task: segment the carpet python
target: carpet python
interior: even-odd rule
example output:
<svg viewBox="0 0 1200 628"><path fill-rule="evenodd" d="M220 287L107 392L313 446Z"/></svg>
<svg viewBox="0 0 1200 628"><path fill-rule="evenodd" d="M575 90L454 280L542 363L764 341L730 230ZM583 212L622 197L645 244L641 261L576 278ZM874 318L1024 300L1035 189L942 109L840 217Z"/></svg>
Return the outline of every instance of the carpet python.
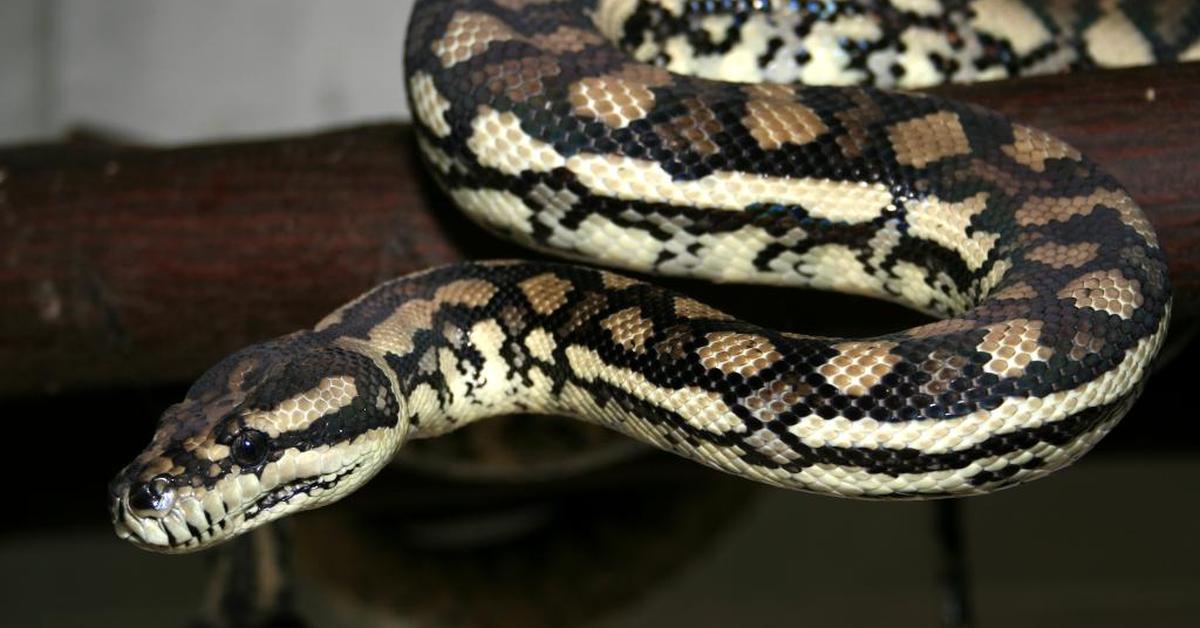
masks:
<svg viewBox="0 0 1200 628"><path fill-rule="evenodd" d="M921 95L833 84L871 82L900 86L1199 57L1200 10L1191 2L957 0L685 1L444 0L416 2L406 45L406 80L422 153L446 193L479 224L541 251L647 273L829 289L893 300L940 317L937 322L868 339L825 338L765 329L644 281L604 270L542 262L470 262L441 267L384 283L305 330L238 351L201 376L181 403L165 411L151 445L110 484L112 516L119 535L149 549L172 552L202 548L289 513L329 503L351 492L382 468L405 441L438 436L484 417L515 412L567 415L593 422L718 469L776 486L858 498L926 498L984 493L1038 478L1077 459L1109 431L1134 401L1166 331L1171 296L1163 255L1150 224L1119 184L1073 148L1045 133L974 106Z"/></svg>

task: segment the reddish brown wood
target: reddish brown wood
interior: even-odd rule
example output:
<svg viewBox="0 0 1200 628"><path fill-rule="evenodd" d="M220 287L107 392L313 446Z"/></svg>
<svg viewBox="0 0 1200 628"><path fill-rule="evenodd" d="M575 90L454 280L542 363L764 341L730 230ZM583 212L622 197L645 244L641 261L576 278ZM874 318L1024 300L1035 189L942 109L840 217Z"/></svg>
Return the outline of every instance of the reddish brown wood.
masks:
<svg viewBox="0 0 1200 628"><path fill-rule="evenodd" d="M306 327L339 304L381 280L410 271L467 257L530 256L480 232L438 195L429 192L412 147L411 130L401 125L380 125L293 138L170 149L146 149L70 144L0 148L0 345L0 395L186 381L221 356L252 341ZM942 89L938 91L990 106L1064 137L1119 175L1150 214L1164 239L1187 314L1200 291L1200 214L1191 210L1200 180L1200 65L1188 65Z"/></svg>
<svg viewBox="0 0 1200 628"><path fill-rule="evenodd" d="M389 125L345 130L308 137L160 150L61 145L0 150L0 168L4 173L0 211L0 289L7 296L0 305L0 394L186 380L232 348L307 325L379 280L460 258L463 248L438 219L466 223L448 206L430 206L423 196L409 128Z"/></svg>

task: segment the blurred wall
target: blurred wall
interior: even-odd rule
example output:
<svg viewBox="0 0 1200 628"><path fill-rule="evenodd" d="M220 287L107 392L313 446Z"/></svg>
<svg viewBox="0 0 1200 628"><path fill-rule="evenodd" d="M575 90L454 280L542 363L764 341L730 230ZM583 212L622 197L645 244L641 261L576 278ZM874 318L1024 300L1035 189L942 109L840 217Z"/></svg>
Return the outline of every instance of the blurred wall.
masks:
<svg viewBox="0 0 1200 628"><path fill-rule="evenodd" d="M170 142L295 131L371 120L408 118L402 79L402 46L412 0L0 0L0 143L55 137L72 128L85 127L145 141Z"/></svg>

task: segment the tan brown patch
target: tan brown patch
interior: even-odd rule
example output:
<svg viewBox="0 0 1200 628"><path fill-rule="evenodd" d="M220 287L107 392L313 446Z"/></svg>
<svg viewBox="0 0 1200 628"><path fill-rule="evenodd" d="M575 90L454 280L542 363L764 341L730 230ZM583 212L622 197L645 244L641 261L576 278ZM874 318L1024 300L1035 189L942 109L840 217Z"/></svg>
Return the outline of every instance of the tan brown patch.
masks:
<svg viewBox="0 0 1200 628"><path fill-rule="evenodd" d="M273 438L285 432L303 430L311 426L314 421L350 405L359 394L353 376L326 377L313 388L283 401L271 409L250 411L244 418L245 425L266 433Z"/></svg>
<svg viewBox="0 0 1200 628"><path fill-rule="evenodd" d="M919 365L920 370L929 375L929 380L922 385L920 389L922 393L936 396L949 391L951 383L963 376L963 369L971 362L966 356L950 352L943 349L937 349Z"/></svg>
<svg viewBox="0 0 1200 628"><path fill-rule="evenodd" d="M653 321L642 317L640 308L635 306L621 310L607 317L600 322L600 326L609 331L615 343L619 344L627 350L639 353L645 353L646 349L645 344L654 332Z"/></svg>
<svg viewBox="0 0 1200 628"><path fill-rule="evenodd" d="M654 350L659 356L677 360L681 360L687 357L686 347L695 337L687 325L676 325L666 329L662 340L655 344Z"/></svg>
<svg viewBox="0 0 1200 628"><path fill-rule="evenodd" d="M239 360L236 365L229 373L226 383L225 390L234 393L245 393L244 387L247 376L260 365L260 358L250 356ZM208 387L199 391L195 397L189 397L207 401L211 401L223 392L219 389L214 387Z"/></svg>
<svg viewBox="0 0 1200 628"><path fill-rule="evenodd" d="M742 91L749 99L782 100L790 100L794 98L796 93L795 89L792 85L780 83L756 83L746 84L742 86Z"/></svg>
<svg viewBox="0 0 1200 628"><path fill-rule="evenodd" d="M762 336L733 332L711 332L704 337L709 343L698 350L700 361L705 368L719 370L726 374L738 373L747 379L778 362L782 357L770 341Z"/></svg>
<svg viewBox="0 0 1200 628"><path fill-rule="evenodd" d="M1014 217L1021 226L1044 225L1053 222L1064 222L1074 216L1085 216L1091 213L1099 203L1120 202L1127 196L1116 190L1101 190L1085 196L1061 197L1031 197L1015 212Z"/></svg>
<svg viewBox="0 0 1200 628"><path fill-rule="evenodd" d="M985 352L992 356L992 360L984 366L984 370L1002 377L1019 377L1024 375L1026 367L1033 361L1048 361L1053 354L1053 349L1038 344L1043 325L1042 321L1019 318L987 326L988 333L977 347L978 351Z"/></svg>
<svg viewBox="0 0 1200 628"><path fill-rule="evenodd" d="M989 298L999 300L1017 300L1035 298L1038 294L1034 288L1024 281L1020 281L1004 288L990 295Z"/></svg>
<svg viewBox="0 0 1200 628"><path fill-rule="evenodd" d="M977 324L971 320L952 318L937 321L909 329L907 335L917 338L923 338L941 336L970 330L975 328Z"/></svg>
<svg viewBox="0 0 1200 628"><path fill-rule="evenodd" d="M559 328L559 335L564 337L573 332L604 309L607 305L607 298L602 293L590 292L585 294L582 300L570 310L566 323Z"/></svg>
<svg viewBox="0 0 1200 628"><path fill-rule="evenodd" d="M622 128L631 122L642 118L654 107L655 97L647 84L637 81L609 75L607 76L585 78L572 84L568 90L568 98L577 116L596 119L613 128Z"/></svg>
<svg viewBox="0 0 1200 628"><path fill-rule="evenodd" d="M494 93L503 93L515 102L523 102L544 93L544 79L558 75L562 70L552 56L533 56L517 59L511 59L499 64L491 64L472 74L472 82L485 85Z"/></svg>
<svg viewBox="0 0 1200 628"><path fill-rule="evenodd" d="M810 108L795 100L794 91L790 86L775 84L746 85L743 89L750 98L746 106L746 115L741 120L760 147L765 150L777 150L785 144L802 145L810 142L829 130L818 114Z"/></svg>
<svg viewBox="0 0 1200 628"><path fill-rule="evenodd" d="M781 415L787 412L794 406L800 403L815 390L799 376L793 373L787 373L756 390L750 395L741 399L741 403L754 414L756 418L765 423L775 420Z"/></svg>
<svg viewBox="0 0 1200 628"><path fill-rule="evenodd" d="M694 319L729 320L733 318L731 316L701 302L685 297L676 297L674 303L675 314L681 318Z"/></svg>
<svg viewBox="0 0 1200 628"><path fill-rule="evenodd" d="M484 13L476 12L458 11L452 17L443 36L431 44L432 51L439 59L444 67L450 67L484 52L491 43L511 40L518 37L517 33L506 24L494 16Z"/></svg>
<svg viewBox="0 0 1200 628"><path fill-rule="evenodd" d="M1004 153L1019 163L1028 167L1037 172L1044 172L1046 161L1052 159L1070 159L1078 162L1083 156L1075 149L1054 137L1040 130L1014 123L1013 127L1014 143L1000 148Z"/></svg>
<svg viewBox="0 0 1200 628"><path fill-rule="evenodd" d="M947 157L969 154L970 144L957 114L952 112L939 112L919 118L898 123L890 127L888 133L897 161L901 164L922 168L931 163Z"/></svg>
<svg viewBox="0 0 1200 628"><path fill-rule="evenodd" d="M624 275L608 272L601 272L601 280L604 287L613 290L621 290L642 282Z"/></svg>
<svg viewBox="0 0 1200 628"><path fill-rule="evenodd" d="M1093 335L1089 330L1084 329L1076 332L1072 340L1072 346L1068 354L1071 359L1077 361L1083 360L1088 354L1099 353L1104 349L1106 342L1103 337Z"/></svg>
<svg viewBox="0 0 1200 628"><path fill-rule="evenodd" d="M666 122L654 126L655 131L663 140L666 147L673 151L689 150L707 156L715 153L720 149L713 137L724 129L717 120L714 113L699 99L689 98L682 102L688 113L671 119Z"/></svg>
<svg viewBox="0 0 1200 628"><path fill-rule="evenodd" d="M660 87L673 83L673 78L670 72L664 68L658 66L640 63L631 63L623 66L618 70L607 75L615 78L641 84L651 88Z"/></svg>
<svg viewBox="0 0 1200 628"><path fill-rule="evenodd" d="M1081 308L1089 308L1110 313L1128 319L1134 311L1144 303L1140 282L1136 279L1126 279L1119 269L1090 272L1070 282L1056 295L1061 299L1074 299L1075 306Z"/></svg>
<svg viewBox="0 0 1200 628"><path fill-rule="evenodd" d="M534 311L542 316L551 314L566 303L568 293L573 290L573 285L568 281L559 277L552 272L547 272L525 280L518 284Z"/></svg>
<svg viewBox="0 0 1200 628"><path fill-rule="evenodd" d="M985 160L976 158L972 159L970 168L956 172L954 176L960 180L972 181L976 179L982 180L996 185L1008 196L1014 196L1029 186L1028 182L1018 178L1013 174L1004 170L997 165ZM1049 183L1039 180L1040 187L1046 190L1050 189Z"/></svg>
<svg viewBox="0 0 1200 628"><path fill-rule="evenodd" d="M523 309L512 305L507 305L500 311L499 318L503 324L506 332L511 336L518 336L523 332L527 324Z"/></svg>
<svg viewBox="0 0 1200 628"><path fill-rule="evenodd" d="M481 307L487 304L497 291L497 287L489 281L478 279L460 279L447 284L441 287L435 292L434 301L473 307Z"/></svg>
<svg viewBox="0 0 1200 628"><path fill-rule="evenodd" d="M844 155L849 158L859 158L871 144L869 129L884 118L884 112L866 92L860 89L855 89L849 92L850 99L856 103L855 107L834 114L846 130L845 134L837 136L837 142Z"/></svg>
<svg viewBox="0 0 1200 628"><path fill-rule="evenodd" d="M432 325L432 316L438 307L432 301L423 299L413 299L402 304L388 317L371 329L368 335L368 342L385 352L401 356L411 353L414 347L412 339L416 330L427 329Z"/></svg>
<svg viewBox="0 0 1200 628"><path fill-rule="evenodd" d="M565 26L561 26L552 33L535 34L529 37L529 41L546 52L554 54L562 54L570 52L578 52L588 47L601 44L605 41L600 34L592 30L586 30Z"/></svg>
<svg viewBox="0 0 1200 628"><path fill-rule="evenodd" d="M213 461L221 460L230 454L230 446L216 443L216 435L210 432L208 434L202 435L192 435L185 438L182 444L184 450L195 454L197 458L204 460ZM151 477L156 473L150 473Z"/></svg>
<svg viewBox="0 0 1200 628"><path fill-rule="evenodd" d="M1030 260L1036 261L1056 269L1071 267L1077 268L1095 259L1099 249L1099 243L1084 242L1071 245L1048 242L1027 252L1025 257Z"/></svg>
<svg viewBox="0 0 1200 628"><path fill-rule="evenodd" d="M1086 196L1062 197L1031 197L1015 213L1016 221L1023 226L1047 224L1051 222L1064 222L1075 216L1088 216L1099 206L1109 207L1118 212L1123 222L1133 229L1150 244L1157 246L1157 239L1152 227L1141 211L1127 193L1120 190L1098 190Z"/></svg>
<svg viewBox="0 0 1200 628"><path fill-rule="evenodd" d="M886 341L853 341L833 345L839 354L818 368L818 372L825 377L827 381L845 395L860 396L868 394L871 388L876 385L901 361L901 357L890 352L898 343Z"/></svg>

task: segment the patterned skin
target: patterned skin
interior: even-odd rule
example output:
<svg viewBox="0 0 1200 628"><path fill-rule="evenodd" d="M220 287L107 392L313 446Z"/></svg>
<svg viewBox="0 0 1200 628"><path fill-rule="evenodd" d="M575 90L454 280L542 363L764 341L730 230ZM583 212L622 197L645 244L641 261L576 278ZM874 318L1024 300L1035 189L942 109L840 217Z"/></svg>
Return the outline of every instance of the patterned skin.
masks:
<svg viewBox="0 0 1200 628"><path fill-rule="evenodd" d="M1128 67L1164 61L1200 60L1200 6L1193 0L1114 0L1045 0L1028 2L1009 0L829 0L753 3L741 1L697 2L659 0L652 2L610 4L614 19L601 25L607 36L640 61L662 65L674 72L728 81L821 84L870 84L880 87L916 88L948 82L969 82L1101 67Z"/></svg>
<svg viewBox="0 0 1200 628"><path fill-rule="evenodd" d="M411 22L406 69L421 148L440 184L471 217L498 232L543 251L646 272L825 288L895 300L943 318L935 323L870 339L819 338L764 329L642 281L583 267L531 262L468 263L438 268L381 285L305 331L249 348L216 365L164 417L152 443L110 486L117 533L150 550L185 551L206 547L282 515L334 501L370 479L406 440L438 436L481 418L515 412L568 415L595 422L715 468L778 486L838 496L904 499L985 493L1043 476L1076 460L1113 426L1133 402L1164 336L1171 302L1166 267L1151 226L1118 183L1075 150L1046 134L969 105L869 88L734 84L678 75L635 61L601 33L628 33L640 8L628 3L579 4L547 0L454 0L418 3ZM931 0L892 0L914 16L943 6ZM944 3L984 11L996 1Z"/></svg>

